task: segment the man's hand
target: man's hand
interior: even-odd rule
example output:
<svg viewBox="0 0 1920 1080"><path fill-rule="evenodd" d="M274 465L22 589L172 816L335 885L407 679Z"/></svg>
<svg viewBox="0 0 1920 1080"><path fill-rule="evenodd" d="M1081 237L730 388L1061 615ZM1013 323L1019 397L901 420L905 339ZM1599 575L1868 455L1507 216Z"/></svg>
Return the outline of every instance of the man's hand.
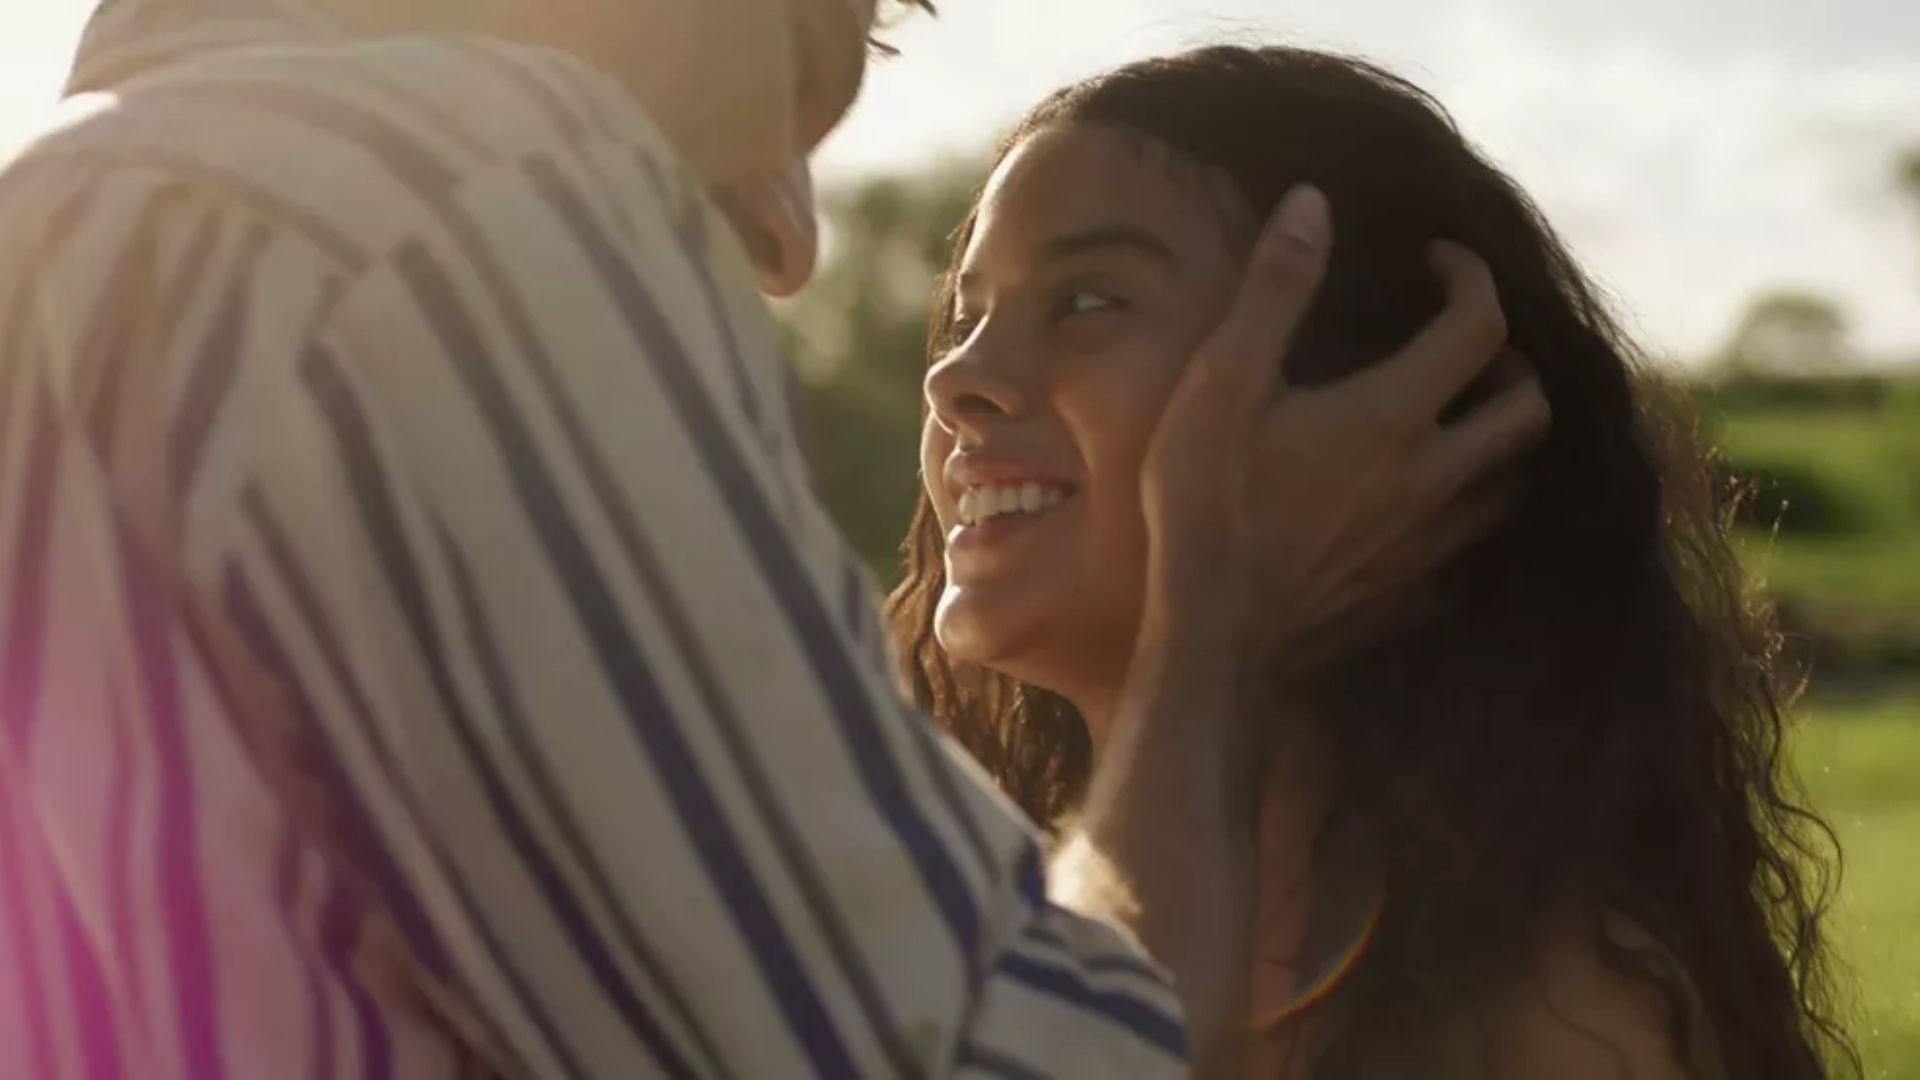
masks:
<svg viewBox="0 0 1920 1080"><path fill-rule="evenodd" d="M1465 419L1442 426L1442 411L1502 352L1507 332L1489 271L1478 258L1452 245L1436 245L1432 260L1450 298L1444 311L1402 352L1354 377L1313 389L1285 387L1281 362L1312 305L1333 245L1328 207L1317 190L1300 189L1289 195L1255 247L1241 292L1221 326L1195 354L1156 431L1141 478L1152 550L1146 610L1121 704L1087 797L1079 832L1055 864L1057 895L1066 903L1125 922L1178 979L1202 1076L1238 1076L1249 968L1254 870L1250 673L1266 672L1278 651L1297 655L1351 641L1416 580L1490 529L1510 501L1502 487L1475 483L1539 439L1549 421L1545 398L1530 373L1515 378Z"/></svg>
<svg viewBox="0 0 1920 1080"><path fill-rule="evenodd" d="M1333 243L1327 203L1317 190L1302 186L1289 194L1254 247L1240 294L1220 327L1195 353L1160 422L1143 471L1143 498L1152 544L1148 607L1165 615L1147 622L1269 665L1277 661L1296 668L1362 636L1422 578L1490 530L1512 502L1508 484L1486 481L1540 439L1551 423L1547 400L1528 370L1466 416L1443 427L1441 413L1504 351L1507 329L1490 270L1478 257L1451 243L1435 243L1430 260L1449 298L1445 309L1401 352L1351 377L1310 389L1286 386L1282 361L1313 304Z"/></svg>

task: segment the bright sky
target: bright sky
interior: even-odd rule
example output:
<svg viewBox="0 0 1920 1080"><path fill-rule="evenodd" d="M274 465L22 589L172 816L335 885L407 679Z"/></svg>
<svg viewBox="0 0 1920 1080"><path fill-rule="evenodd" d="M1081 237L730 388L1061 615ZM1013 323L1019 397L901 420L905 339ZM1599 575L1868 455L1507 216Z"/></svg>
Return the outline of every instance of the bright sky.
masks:
<svg viewBox="0 0 1920 1080"><path fill-rule="evenodd" d="M1749 296L1771 287L1808 287L1839 298L1853 317L1861 347L1881 357L1920 359L1920 213L1903 203L1890 177L1897 148L1920 145L1920 4L1909 0L1519 0L943 0L941 20L914 19L892 35L905 54L876 71L855 114L825 148L821 171L829 179L916 165L983 146L1027 104L1066 80L1138 55L1223 37L1272 37L1363 53L1415 78L1452 107L1465 130L1526 185L1654 347L1686 356L1715 348ZM87 0L0 0L0 142L29 127L58 87Z"/></svg>

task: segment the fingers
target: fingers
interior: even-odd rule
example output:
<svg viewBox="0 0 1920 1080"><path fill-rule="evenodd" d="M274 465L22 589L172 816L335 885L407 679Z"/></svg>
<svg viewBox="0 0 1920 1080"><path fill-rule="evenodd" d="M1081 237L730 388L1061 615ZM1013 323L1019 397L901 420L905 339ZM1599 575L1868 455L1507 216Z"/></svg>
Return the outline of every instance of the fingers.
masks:
<svg viewBox="0 0 1920 1080"><path fill-rule="evenodd" d="M1432 578L1437 571L1491 535L1507 521L1532 480L1525 470L1514 468L1484 480L1453 501L1381 555L1381 566L1350 600L1340 616L1318 630L1311 639L1296 643L1276 661L1293 672L1314 670L1404 632L1440 613L1444 598Z"/></svg>
<svg viewBox="0 0 1920 1080"><path fill-rule="evenodd" d="M1256 241L1239 291L1222 323L1194 357L1195 372L1255 409L1280 385L1287 350L1310 311L1326 271L1333 238L1330 211L1324 195L1311 185L1298 185L1287 194Z"/></svg>
<svg viewBox="0 0 1920 1080"><path fill-rule="evenodd" d="M1429 447L1422 455L1425 493L1430 505L1442 505L1495 471L1512 464L1544 439L1552 425L1551 407L1537 378L1531 375L1510 385L1451 425L1436 428Z"/></svg>
<svg viewBox="0 0 1920 1080"><path fill-rule="evenodd" d="M1435 614L1441 605L1439 595L1433 588L1417 583L1360 600L1336 621L1314 636L1312 640L1299 643L1279 663L1295 672L1316 670L1405 632Z"/></svg>
<svg viewBox="0 0 1920 1080"><path fill-rule="evenodd" d="M1484 373L1488 389L1496 393L1535 377L1535 371L1528 357L1509 346L1501 351Z"/></svg>
<svg viewBox="0 0 1920 1080"><path fill-rule="evenodd" d="M1490 267L1476 255L1452 242L1437 241L1431 249L1430 262L1448 298L1442 311L1402 350L1366 375L1392 404L1392 411L1414 422L1429 422L1501 353L1509 332Z"/></svg>
<svg viewBox="0 0 1920 1080"><path fill-rule="evenodd" d="M1421 572L1423 577L1437 570L1469 548L1490 536L1510 515L1527 488L1529 479L1523 470L1516 470L1492 482L1480 484L1447 506L1439 515L1425 537L1421 555L1426 564Z"/></svg>

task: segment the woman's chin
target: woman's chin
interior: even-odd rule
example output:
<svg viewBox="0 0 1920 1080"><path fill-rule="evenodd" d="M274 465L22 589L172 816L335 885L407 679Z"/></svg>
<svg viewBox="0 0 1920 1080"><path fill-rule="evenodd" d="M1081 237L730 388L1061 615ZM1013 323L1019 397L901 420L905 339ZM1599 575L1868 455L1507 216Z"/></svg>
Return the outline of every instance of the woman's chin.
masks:
<svg viewBox="0 0 1920 1080"><path fill-rule="evenodd" d="M942 598L936 613L934 628L936 640L951 662L1004 670L1006 666L1020 667L1018 661L1038 642L1044 640L1040 620L1031 613L1014 610L1017 605L991 602L990 598L970 590L949 589Z"/></svg>
<svg viewBox="0 0 1920 1080"><path fill-rule="evenodd" d="M1073 698L1075 689L1091 691L1104 687L1107 676L1124 676L1124 650L1117 674L1109 670L1114 664L1101 634L1092 627L1062 625L1058 611L1041 606L1002 602L1009 598L967 590L949 590L942 598L934 620L934 637L950 664L990 670L1013 680Z"/></svg>
<svg viewBox="0 0 1920 1080"><path fill-rule="evenodd" d="M935 639L951 663L970 665L990 665L1005 654L1004 635L995 632L993 628L966 614L950 615L944 606L935 623Z"/></svg>

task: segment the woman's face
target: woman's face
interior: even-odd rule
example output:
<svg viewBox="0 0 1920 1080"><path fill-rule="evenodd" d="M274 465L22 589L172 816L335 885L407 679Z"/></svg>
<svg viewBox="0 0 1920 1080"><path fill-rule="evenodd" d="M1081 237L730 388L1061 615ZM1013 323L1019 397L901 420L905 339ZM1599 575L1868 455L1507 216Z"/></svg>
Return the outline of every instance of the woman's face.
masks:
<svg viewBox="0 0 1920 1080"><path fill-rule="evenodd" d="M926 487L946 540L946 589L936 612L936 637L953 660L987 666L1063 694L1094 720L1107 709L1125 671L1140 613L1147 548L1138 481L1142 459L1159 414L1194 348L1222 317L1238 282L1249 216L1225 176L1202 170L1161 143L1119 129L1080 126L1046 129L1020 144L996 170L985 191L956 285L954 348L931 367L924 386L930 409L921 447Z"/></svg>

